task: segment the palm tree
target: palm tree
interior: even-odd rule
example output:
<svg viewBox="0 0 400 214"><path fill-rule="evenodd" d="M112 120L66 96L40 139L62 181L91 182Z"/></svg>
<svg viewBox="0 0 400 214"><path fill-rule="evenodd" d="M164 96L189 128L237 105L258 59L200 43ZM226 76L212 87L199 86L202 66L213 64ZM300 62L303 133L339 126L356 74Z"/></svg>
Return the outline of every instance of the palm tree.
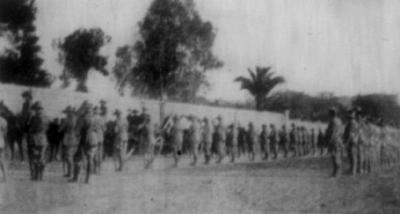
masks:
<svg viewBox="0 0 400 214"><path fill-rule="evenodd" d="M241 89L248 90L250 94L254 96L255 100L256 108L258 111L262 110L262 105L264 100L273 88L280 84L284 83L285 79L281 76L274 76L274 72L271 72L271 67L256 67L256 72L254 72L250 69L248 69L249 75L250 73L250 78L240 76L235 79L235 82L241 82Z"/></svg>

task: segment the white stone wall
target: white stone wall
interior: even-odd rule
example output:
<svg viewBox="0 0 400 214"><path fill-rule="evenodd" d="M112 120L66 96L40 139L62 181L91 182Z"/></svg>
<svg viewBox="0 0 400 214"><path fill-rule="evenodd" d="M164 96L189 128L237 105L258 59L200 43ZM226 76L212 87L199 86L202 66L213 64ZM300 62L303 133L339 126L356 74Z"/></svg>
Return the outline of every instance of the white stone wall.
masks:
<svg viewBox="0 0 400 214"><path fill-rule="evenodd" d="M41 101L47 115L51 117L62 117L62 110L68 105L78 107L85 99L97 105L101 99L106 100L109 111L109 119L113 118L112 112L117 108L121 110L125 116L128 109L136 109L140 111L145 105L152 118L153 123L158 123L160 116L160 102L156 100L148 100L129 97L113 96L107 96L106 93L80 93L59 89L50 89L32 88L34 99ZM186 115L194 114L200 117L207 117L213 119L221 115L227 125L235 121L246 127L249 122L252 122L259 131L262 124L274 124L278 127L284 124L288 126L292 123L304 125L309 128L313 127L317 129L326 127L323 123L312 123L304 121L291 120L287 120L284 114L269 112L259 112L255 111L230 108L215 107L182 103L173 103L167 102L165 108L165 115L171 114ZM21 111L23 100L21 96L22 92L30 88L5 84L0 84L0 98L15 114Z"/></svg>

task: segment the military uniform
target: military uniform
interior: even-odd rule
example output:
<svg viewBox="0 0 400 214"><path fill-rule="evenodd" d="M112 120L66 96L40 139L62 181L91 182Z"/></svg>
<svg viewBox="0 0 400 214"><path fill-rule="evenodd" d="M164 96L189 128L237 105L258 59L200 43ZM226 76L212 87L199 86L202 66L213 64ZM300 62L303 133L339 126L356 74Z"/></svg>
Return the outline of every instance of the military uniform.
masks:
<svg viewBox="0 0 400 214"><path fill-rule="evenodd" d="M263 160L268 160L270 153L270 148L269 133L268 133L266 125L263 125L262 130L261 134L260 132L259 140L261 149L264 154Z"/></svg>
<svg viewBox="0 0 400 214"><path fill-rule="evenodd" d="M340 174L341 165L342 159L341 161L343 151L342 134L342 124L340 120L336 117L330 119L325 135L329 146L332 160L333 168L333 176L336 176Z"/></svg>
<svg viewBox="0 0 400 214"><path fill-rule="evenodd" d="M76 126L77 120L76 116L73 114L72 109L66 109L67 116L61 125L60 130L64 132L63 141L62 139L63 153L62 158L64 163L66 163L67 167L67 171L65 175L65 177L70 177L72 173L73 158L76 153L78 149L78 143Z"/></svg>
<svg viewBox="0 0 400 214"><path fill-rule="evenodd" d="M224 157L224 147L226 140L226 131L221 117L218 117L219 121L215 129L216 137L216 151L218 158L217 163L221 163Z"/></svg>
<svg viewBox="0 0 400 214"><path fill-rule="evenodd" d="M124 166L124 164L125 154L127 150L128 136L128 124L123 119L118 116L121 112L117 111L114 113L117 114L117 120L116 118L115 125L115 133L114 150L115 160L117 161L117 165L116 170L118 171L122 171Z"/></svg>
<svg viewBox="0 0 400 214"><path fill-rule="evenodd" d="M271 144L272 150L273 156L274 154L273 158L276 159L278 155L278 147L279 137L274 125L270 125L271 129L270 133L269 138Z"/></svg>
<svg viewBox="0 0 400 214"><path fill-rule="evenodd" d="M249 123L249 127L247 133L247 141L248 147L249 159L252 161L256 160L255 159L255 154L254 147L257 142L257 136L256 132L252 123Z"/></svg>
<svg viewBox="0 0 400 214"><path fill-rule="evenodd" d="M32 151L33 155L32 160L33 158L33 167L34 171L33 176L33 180L42 180L45 167L45 153L48 143L46 134L48 127L49 123L49 119L41 112L42 108L40 104L36 103L32 108L36 110L36 114L32 118L30 124L30 132L32 135L33 146Z"/></svg>
<svg viewBox="0 0 400 214"><path fill-rule="evenodd" d="M172 140L172 145L174 160L175 164L173 165L178 166L179 158L182 153L183 137L183 130L180 119L176 115L174 118L174 122L173 126L171 130Z"/></svg>
<svg viewBox="0 0 400 214"><path fill-rule="evenodd" d="M359 138L360 133L359 126L355 119L354 120L354 116L351 116L351 117L346 125L343 137L345 145L347 146L347 151L350 162L350 170L352 174L356 174L357 170L357 166L359 165L359 161L358 157L360 153Z"/></svg>
<svg viewBox="0 0 400 214"><path fill-rule="evenodd" d="M199 123L195 117L192 117L191 120L190 131L189 129L190 135L190 146L191 152L193 156L193 160L192 164L193 166L196 165L198 157L198 150L201 138L201 128Z"/></svg>
<svg viewBox="0 0 400 214"><path fill-rule="evenodd" d="M103 160L104 144L105 122L107 122L106 121L105 117L101 116L96 113L93 117L92 124L93 128L92 128L94 133L96 134L96 140L97 142L96 147L96 152L94 160L94 171L97 172L100 170L102 161Z"/></svg>
<svg viewBox="0 0 400 214"><path fill-rule="evenodd" d="M229 126L228 131L226 137L226 142L227 154L228 154L230 158L232 163L235 162L237 150L237 138L238 136L237 131L238 133L236 126L233 124Z"/></svg>
<svg viewBox="0 0 400 214"><path fill-rule="evenodd" d="M203 147L205 158L205 164L208 164L210 160L211 156L212 139L213 133L212 126L206 117L204 120L204 126L202 131L203 137L202 136L203 143Z"/></svg>
<svg viewBox="0 0 400 214"><path fill-rule="evenodd" d="M317 134L316 134L314 129L311 129L310 138L311 147L311 151L312 155L316 155L317 151L317 146L318 138Z"/></svg>
<svg viewBox="0 0 400 214"><path fill-rule="evenodd" d="M290 131L289 135L291 147L293 148L294 152L294 156L299 156L299 148L297 136L298 134L297 135L297 130L294 124L292 124L292 129Z"/></svg>
<svg viewBox="0 0 400 214"><path fill-rule="evenodd" d="M280 144L284 152L284 156L286 159L289 153L289 143L290 143L289 139L289 135L287 131L285 126L283 126L281 131L280 134Z"/></svg>
<svg viewBox="0 0 400 214"><path fill-rule="evenodd" d="M145 153L145 169L151 168L154 160L154 149L155 145L154 128L151 124L150 121L150 117L148 116L146 116L142 130L142 137Z"/></svg>
<svg viewBox="0 0 400 214"><path fill-rule="evenodd" d="M7 173L7 168L5 164L5 158L4 160L5 152L5 144L7 131L7 127L8 125L6 120L2 117L0 117L0 168L3 174L4 181L5 179L6 181Z"/></svg>
<svg viewBox="0 0 400 214"><path fill-rule="evenodd" d="M325 138L324 134L321 129L320 129L318 133L318 141L317 145L318 145L320 151L320 155L323 155L324 154L325 144Z"/></svg>
<svg viewBox="0 0 400 214"><path fill-rule="evenodd" d="M247 141L246 137L247 139L247 134L246 130L242 127L239 127L238 130L238 157L242 156L241 155L246 153L246 146L247 142L245 141Z"/></svg>

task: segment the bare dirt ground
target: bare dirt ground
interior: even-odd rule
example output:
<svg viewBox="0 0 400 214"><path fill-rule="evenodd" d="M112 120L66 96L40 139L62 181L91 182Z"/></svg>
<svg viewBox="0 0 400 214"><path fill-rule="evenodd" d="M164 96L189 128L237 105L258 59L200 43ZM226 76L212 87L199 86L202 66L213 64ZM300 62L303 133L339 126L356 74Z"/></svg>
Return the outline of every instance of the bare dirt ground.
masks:
<svg viewBox="0 0 400 214"><path fill-rule="evenodd" d="M329 177L330 167L328 158L308 158L249 163L245 161L234 164L225 163L220 165L189 167L189 160L185 160L180 168L171 169L172 159L158 158L153 170L142 170L142 161L139 156L128 162L128 168L125 172L119 173L114 172L112 162L106 161L102 175L94 175L90 184L69 184L62 175L60 163L50 163L43 182L33 182L29 180L26 164L18 164L11 169L8 181L0 184L0 214L51 214L55 213L66 214L81 214L136 213L372 213L400 213L400 167L396 167L371 174L366 174L355 176L344 175L337 179Z"/></svg>

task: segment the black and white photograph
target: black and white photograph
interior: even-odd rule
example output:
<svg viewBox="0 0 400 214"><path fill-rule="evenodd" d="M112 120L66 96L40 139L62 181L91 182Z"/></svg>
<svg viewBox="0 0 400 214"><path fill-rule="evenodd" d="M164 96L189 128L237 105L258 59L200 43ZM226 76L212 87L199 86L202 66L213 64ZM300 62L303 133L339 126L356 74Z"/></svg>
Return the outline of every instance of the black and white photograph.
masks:
<svg viewBox="0 0 400 214"><path fill-rule="evenodd" d="M0 0L0 214L215 214L331 214L335 213L386 214L400 214L400 0Z"/></svg>

